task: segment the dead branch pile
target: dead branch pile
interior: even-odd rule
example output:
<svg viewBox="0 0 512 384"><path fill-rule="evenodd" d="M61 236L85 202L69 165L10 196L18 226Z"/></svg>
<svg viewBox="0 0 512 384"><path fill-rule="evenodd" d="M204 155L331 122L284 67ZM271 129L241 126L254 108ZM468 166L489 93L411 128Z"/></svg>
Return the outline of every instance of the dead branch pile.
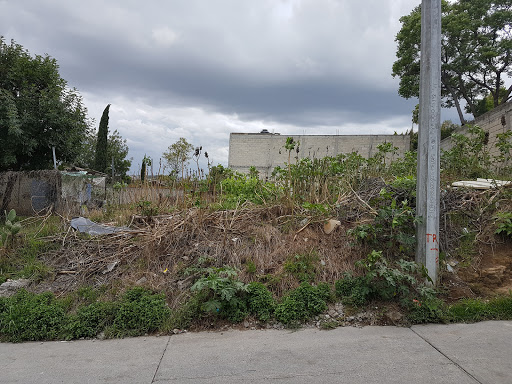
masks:
<svg viewBox="0 0 512 384"><path fill-rule="evenodd" d="M353 240L344 230L363 222L371 222L377 213L373 204L382 188L391 189L382 179L373 179L358 188L340 197L337 204L337 218L344 224L328 236L322 230L324 217L308 216L308 212L281 206L258 207L244 206L236 210L213 211L205 209L190 209L176 212L172 215L153 217L151 225L143 223L136 231L92 238L71 232L53 239L63 246L44 255L44 261L55 270L55 278L49 288L55 291L69 292L83 285L119 284L121 288L127 285L140 284L169 293L171 297L178 297L192 285L197 275L190 274L190 267L230 266L240 270L239 278L246 282L257 280L265 282L278 296L299 282L284 271L284 264L298 254L312 254L318 262L316 274L320 281L332 282L340 278L343 273L354 268L354 262L364 256L361 249L353 246ZM511 203L498 191L480 191L448 189L441 194L441 250L450 256L468 233L473 233L477 242L490 243L494 242L493 206Z"/></svg>
<svg viewBox="0 0 512 384"><path fill-rule="evenodd" d="M44 255L44 261L55 270L54 290L69 292L83 285L99 286L120 281L128 285L137 283L168 292L187 289L193 283L194 277L185 273L190 266L230 266L240 270L239 278L247 282L279 275L274 281L274 291L278 294L299 282L283 273L283 264L297 254L313 252L319 261L320 280L333 281L339 278L344 271L353 268L353 253L350 249L350 241L342 229L331 235L323 234L321 223L303 215L295 214L281 206L267 207L250 207L227 211L211 211L204 209L190 209L155 219L152 225L143 226L135 231L91 238L80 234L72 233L53 239L63 246ZM248 273L246 266L250 261L256 270Z"/></svg>

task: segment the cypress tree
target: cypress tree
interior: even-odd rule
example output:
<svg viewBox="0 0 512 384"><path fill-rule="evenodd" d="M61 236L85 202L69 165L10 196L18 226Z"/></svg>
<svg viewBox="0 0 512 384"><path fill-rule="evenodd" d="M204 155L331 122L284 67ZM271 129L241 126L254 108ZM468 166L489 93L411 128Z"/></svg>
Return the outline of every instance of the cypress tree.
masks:
<svg viewBox="0 0 512 384"><path fill-rule="evenodd" d="M107 144L108 130L109 114L109 110L110 104L108 104L104 110L100 121L97 139L95 157L94 165L96 170L100 172L106 172L108 165L108 157L107 153L108 151Z"/></svg>

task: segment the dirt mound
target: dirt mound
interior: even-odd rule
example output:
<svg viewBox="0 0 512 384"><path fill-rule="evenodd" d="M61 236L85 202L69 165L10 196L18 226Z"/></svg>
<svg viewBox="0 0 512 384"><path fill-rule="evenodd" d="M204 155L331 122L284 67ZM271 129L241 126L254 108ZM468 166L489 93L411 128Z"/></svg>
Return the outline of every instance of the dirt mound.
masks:
<svg viewBox="0 0 512 384"><path fill-rule="evenodd" d="M38 290L51 290L55 292L70 292L83 285L98 286L108 284L128 285L139 283L154 289L176 294L185 290L193 283L193 268L200 266L220 266L227 265L238 268L240 280L247 282L257 279L265 281L277 295L299 284L293 269L285 270L286 263L296 263L297 272L314 273L319 281L333 282L341 277L342 273L353 268L354 262L362 256L352 248L351 239L343 227L339 227L328 235L323 232L323 220L295 216L282 207L252 208L229 211L210 211L195 209L183 211L154 219L152 225L145 225L133 232L96 237L85 236L75 233L68 233L63 237L53 238L63 246L44 255L44 261L55 270L54 280L41 283Z"/></svg>
<svg viewBox="0 0 512 384"><path fill-rule="evenodd" d="M490 296L498 294L507 294L512 292L512 244L506 243L502 243L492 247L486 246L481 250L481 254L473 264L464 268L459 271L459 275L467 284L476 295L483 296Z"/></svg>

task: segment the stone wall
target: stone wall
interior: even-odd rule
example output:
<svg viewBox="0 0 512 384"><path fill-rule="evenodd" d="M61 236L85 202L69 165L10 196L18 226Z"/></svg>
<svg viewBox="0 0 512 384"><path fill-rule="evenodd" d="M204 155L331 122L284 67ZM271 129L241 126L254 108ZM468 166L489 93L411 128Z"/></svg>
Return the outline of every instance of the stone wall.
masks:
<svg viewBox="0 0 512 384"><path fill-rule="evenodd" d="M52 208L56 210L60 210L61 200L61 176L59 171L42 171L14 172L8 172L0 173L0 211L2 215L7 210L14 209L18 215L30 216L37 212L45 211L47 209Z"/></svg>
<svg viewBox="0 0 512 384"><path fill-rule="evenodd" d="M398 155L400 156L410 149L410 137L406 135L293 135L289 136L277 134L263 133L231 133L230 135L228 167L239 172L248 173L250 167L254 166L260 173L261 177L269 177L273 169L277 166L284 167L288 160L288 152L284 147L287 137L293 137L294 141L300 142L298 158L322 158L328 156L335 156L342 153L347 154L355 151L365 158L369 158L378 152L377 146L388 141L398 148ZM295 161L297 154L294 150L291 155L291 161Z"/></svg>
<svg viewBox="0 0 512 384"><path fill-rule="evenodd" d="M490 111L470 122L456 131L456 133L463 134L467 134L467 125L478 126L488 133L488 140L487 149L492 156L499 155L499 150L496 146L497 138L497 134L506 132L511 129L512 109L512 102L508 102ZM451 138L446 138L441 143L441 149L445 151L451 149L453 145Z"/></svg>

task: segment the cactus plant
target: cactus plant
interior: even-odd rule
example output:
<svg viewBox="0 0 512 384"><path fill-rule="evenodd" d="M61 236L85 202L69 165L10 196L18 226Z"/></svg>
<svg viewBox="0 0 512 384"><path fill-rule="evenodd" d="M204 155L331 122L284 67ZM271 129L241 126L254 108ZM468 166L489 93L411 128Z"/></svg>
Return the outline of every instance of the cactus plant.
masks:
<svg viewBox="0 0 512 384"><path fill-rule="evenodd" d="M7 247L8 243L11 242L21 229L21 223L15 223L16 217L16 213L14 209L10 209L9 213L5 212L5 217L6 217L5 221L4 228L0 230L0 246Z"/></svg>

